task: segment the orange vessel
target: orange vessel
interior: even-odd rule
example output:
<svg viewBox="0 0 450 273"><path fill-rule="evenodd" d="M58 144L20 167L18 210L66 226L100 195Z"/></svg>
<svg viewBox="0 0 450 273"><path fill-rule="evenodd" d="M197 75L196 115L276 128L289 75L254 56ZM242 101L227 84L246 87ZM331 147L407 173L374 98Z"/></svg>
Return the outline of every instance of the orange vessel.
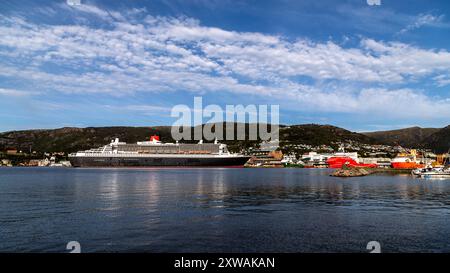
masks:
<svg viewBox="0 0 450 273"><path fill-rule="evenodd" d="M410 154L400 154L395 158L392 160L391 164L392 168L397 169L410 169L423 168L425 164L422 164L416 159L417 151L412 149Z"/></svg>
<svg viewBox="0 0 450 273"><path fill-rule="evenodd" d="M424 166L424 164L422 164L415 162L392 162L391 164L393 169L412 169L423 168Z"/></svg>

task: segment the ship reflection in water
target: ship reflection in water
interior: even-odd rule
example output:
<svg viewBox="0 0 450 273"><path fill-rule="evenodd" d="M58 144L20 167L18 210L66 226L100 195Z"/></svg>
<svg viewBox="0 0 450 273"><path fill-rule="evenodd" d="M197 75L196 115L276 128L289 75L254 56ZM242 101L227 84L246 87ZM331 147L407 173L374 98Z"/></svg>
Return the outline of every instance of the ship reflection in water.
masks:
<svg viewBox="0 0 450 273"><path fill-rule="evenodd" d="M328 176L330 170L308 169L229 169L223 168L175 169L75 169L9 168L0 170L0 215L1 237L0 252L10 251L25 252L65 252L65 244L70 241L79 241L84 252L293 252L366 252L367 241L381 242L382 252L450 252L450 214L450 181L425 181L406 176L385 175L343 179Z"/></svg>

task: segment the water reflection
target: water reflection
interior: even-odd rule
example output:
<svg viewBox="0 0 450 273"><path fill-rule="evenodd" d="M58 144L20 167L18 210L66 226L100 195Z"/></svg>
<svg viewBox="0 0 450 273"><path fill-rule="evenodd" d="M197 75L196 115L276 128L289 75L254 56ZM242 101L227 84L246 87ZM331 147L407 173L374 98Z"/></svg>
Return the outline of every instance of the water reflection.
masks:
<svg viewBox="0 0 450 273"><path fill-rule="evenodd" d="M448 249L450 230L447 219L450 212L450 181L430 181L415 179L409 176L380 175L355 178L342 179L329 176L330 170L274 169L40 169L12 169L0 169L0 222L4 244L0 246L0 251L59 251L63 241L78 238L84 242L84 248L93 251L270 251L364 251L363 245L370 238L390 243L383 248L392 251L442 251Z"/></svg>

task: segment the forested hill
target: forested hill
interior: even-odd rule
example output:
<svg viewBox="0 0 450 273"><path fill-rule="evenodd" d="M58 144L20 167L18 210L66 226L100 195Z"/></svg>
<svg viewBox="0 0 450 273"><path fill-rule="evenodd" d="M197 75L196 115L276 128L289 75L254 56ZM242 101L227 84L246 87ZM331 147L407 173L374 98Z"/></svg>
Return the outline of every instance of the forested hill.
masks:
<svg viewBox="0 0 450 273"><path fill-rule="evenodd" d="M173 142L170 126L157 126L155 127L100 127L78 128L69 127L57 129L48 129L15 131L0 133L0 151L10 148L26 151L31 150L41 152L71 152L103 146L115 138L130 143L146 140L152 135L159 135L163 142ZM363 133L357 133L341 128L329 125L305 124L303 125L280 126L280 139L282 143L299 144L305 144L314 146L323 145L330 145L337 142L351 142L371 144L401 145L407 147L417 147L430 148L437 152L447 152L450 147L450 126L441 129L435 128L421 128L417 127L391 131ZM241 141L225 141L233 148L239 148L255 144L255 142ZM248 131L248 123L246 126Z"/></svg>

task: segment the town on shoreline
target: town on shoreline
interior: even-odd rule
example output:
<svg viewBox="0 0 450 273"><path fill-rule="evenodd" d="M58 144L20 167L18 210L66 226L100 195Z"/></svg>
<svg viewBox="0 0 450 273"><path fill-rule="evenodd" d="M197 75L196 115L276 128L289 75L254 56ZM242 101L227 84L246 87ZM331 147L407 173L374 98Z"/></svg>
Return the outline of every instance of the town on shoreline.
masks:
<svg viewBox="0 0 450 273"><path fill-rule="evenodd" d="M281 168L285 167L296 168L342 168L342 164L334 165L330 161L331 158L343 158L348 161L342 163L351 164L359 164L352 167L365 167L381 169L411 169L420 165L427 166L440 166L445 165L449 158L449 154L437 154L428 149L411 149L398 146L364 144L338 143L339 147L338 149L328 145L313 146L304 144L281 146L279 141L271 141L269 142L263 142L254 147L249 147L240 151L242 154L251 156L250 160L245 164L246 167L267 168ZM71 167L68 157L68 153L64 152L46 152L42 153L35 151L23 151L12 148L8 148L0 152L0 166L5 167ZM404 159L405 162L415 163L416 164L394 166L397 159Z"/></svg>
<svg viewBox="0 0 450 273"><path fill-rule="evenodd" d="M389 131L358 133L330 125L304 124L302 125L280 125L277 129L278 139L266 141L258 140L224 140L219 142L227 145L228 150L232 153L242 154L251 157L245 166L250 167L261 167L332 168L341 167L344 163L358 167L373 167L385 169L412 169L422 166L441 166L448 162L448 152L450 145L450 126L442 128L426 128L414 127ZM171 134L172 126L140 127L98 127L78 128L68 127L57 129L49 129L14 131L0 133L0 166L45 167L70 167L69 154L79 151L98 148L108 144L112 140L120 138L128 143L135 143L148 140L150 136L155 135L164 143L174 142ZM227 123L222 126L209 125L224 130L230 126L235 127L244 125L247 135L251 124ZM193 144L198 142L179 141ZM212 141L204 140L205 144Z"/></svg>

